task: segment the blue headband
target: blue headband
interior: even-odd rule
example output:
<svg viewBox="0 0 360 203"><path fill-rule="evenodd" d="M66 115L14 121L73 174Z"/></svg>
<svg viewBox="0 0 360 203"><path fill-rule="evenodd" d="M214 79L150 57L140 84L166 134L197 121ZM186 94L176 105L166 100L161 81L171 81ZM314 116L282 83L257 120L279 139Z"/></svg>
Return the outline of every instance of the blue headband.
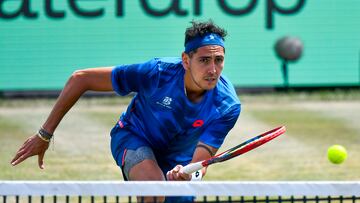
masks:
<svg viewBox="0 0 360 203"><path fill-rule="evenodd" d="M200 47L210 45L218 45L224 47L224 42L223 38L219 35L214 33L208 33L203 36L198 36L191 40L185 44L185 53L189 54L191 51L195 50Z"/></svg>

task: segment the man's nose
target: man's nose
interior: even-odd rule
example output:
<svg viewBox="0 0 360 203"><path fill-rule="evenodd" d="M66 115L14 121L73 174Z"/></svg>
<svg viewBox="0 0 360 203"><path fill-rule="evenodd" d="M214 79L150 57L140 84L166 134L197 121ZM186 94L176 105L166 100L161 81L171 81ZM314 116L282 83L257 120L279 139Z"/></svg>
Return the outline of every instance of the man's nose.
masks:
<svg viewBox="0 0 360 203"><path fill-rule="evenodd" d="M215 61L212 61L210 65L209 70L208 72L214 74L216 73L216 66Z"/></svg>

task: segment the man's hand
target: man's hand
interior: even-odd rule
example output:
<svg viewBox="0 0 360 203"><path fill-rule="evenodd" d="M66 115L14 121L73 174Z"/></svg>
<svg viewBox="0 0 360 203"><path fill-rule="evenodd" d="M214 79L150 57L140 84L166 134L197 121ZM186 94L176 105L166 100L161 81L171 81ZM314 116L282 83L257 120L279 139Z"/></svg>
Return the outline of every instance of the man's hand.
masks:
<svg viewBox="0 0 360 203"><path fill-rule="evenodd" d="M17 152L14 158L12 159L11 164L14 166L20 163L29 157L36 155L38 155L38 162L39 168L44 169L43 159L44 157L45 152L48 148L49 146L49 142L47 142L39 138L37 134L35 134L27 139L21 147Z"/></svg>
<svg viewBox="0 0 360 203"><path fill-rule="evenodd" d="M190 181L191 179L191 173L190 175L183 172L182 171L183 166L182 165L178 165L176 166L171 170L167 172L166 177L167 175L167 180L170 181Z"/></svg>

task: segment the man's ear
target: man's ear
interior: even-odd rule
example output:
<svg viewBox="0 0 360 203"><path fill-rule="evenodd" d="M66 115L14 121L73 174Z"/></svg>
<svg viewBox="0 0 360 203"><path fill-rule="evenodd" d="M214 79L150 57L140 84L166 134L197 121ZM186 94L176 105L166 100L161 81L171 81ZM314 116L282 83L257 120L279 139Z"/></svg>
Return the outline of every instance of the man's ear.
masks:
<svg viewBox="0 0 360 203"><path fill-rule="evenodd" d="M189 69L190 59L189 55L184 52L182 52L182 61L184 69L187 70Z"/></svg>

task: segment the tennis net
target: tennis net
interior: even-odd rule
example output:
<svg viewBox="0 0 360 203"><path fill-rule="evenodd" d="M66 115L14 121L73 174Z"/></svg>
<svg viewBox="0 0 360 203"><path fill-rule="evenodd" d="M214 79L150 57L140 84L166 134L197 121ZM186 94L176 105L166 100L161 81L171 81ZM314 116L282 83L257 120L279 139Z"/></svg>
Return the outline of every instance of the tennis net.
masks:
<svg viewBox="0 0 360 203"><path fill-rule="evenodd" d="M270 181L262 182L230 182L208 181L190 182L136 181L125 182L121 181L0 181L0 202L6 203L15 202L38 202L42 203L47 202L51 202L55 203L60 202L88 202L92 203L99 202L137 202L138 196L147 197L154 197L154 202L162 196L192 196L196 197L194 202L301 202L360 202L360 182L354 181L294 181L274 182ZM141 198L138 199L141 203Z"/></svg>

